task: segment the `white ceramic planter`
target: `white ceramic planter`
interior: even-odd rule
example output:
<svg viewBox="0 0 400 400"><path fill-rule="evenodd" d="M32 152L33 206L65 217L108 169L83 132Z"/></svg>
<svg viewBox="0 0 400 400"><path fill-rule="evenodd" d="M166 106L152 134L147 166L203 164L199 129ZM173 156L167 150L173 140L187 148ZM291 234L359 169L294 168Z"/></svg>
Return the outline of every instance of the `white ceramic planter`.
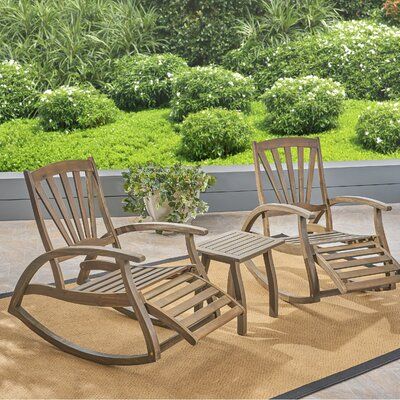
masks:
<svg viewBox="0 0 400 400"><path fill-rule="evenodd" d="M143 199L146 207L147 212L154 222L161 222L166 220L171 211L170 206L165 202L160 205L160 195L157 191L156 193ZM187 224L192 222L194 218L190 217L183 222ZM197 195L200 196L200 191Z"/></svg>
<svg viewBox="0 0 400 400"><path fill-rule="evenodd" d="M160 205L160 193L156 193L152 195L145 198L144 199L145 204L147 212L154 222L161 222L166 220L171 211L171 209L168 204L164 203L163 205Z"/></svg>

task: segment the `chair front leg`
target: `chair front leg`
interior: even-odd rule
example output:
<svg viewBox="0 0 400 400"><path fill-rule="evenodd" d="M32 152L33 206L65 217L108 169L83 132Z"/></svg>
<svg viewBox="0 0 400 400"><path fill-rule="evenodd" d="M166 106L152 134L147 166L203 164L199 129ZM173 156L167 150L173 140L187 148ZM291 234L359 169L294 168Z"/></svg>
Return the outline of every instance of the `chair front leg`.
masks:
<svg viewBox="0 0 400 400"><path fill-rule="evenodd" d="M161 356L161 351L159 341L153 324L146 308L144 298L138 290L134 282L129 262L120 259L117 264L120 264L121 272L127 295L135 314L137 320L142 330L144 336L149 357L154 359L154 361L158 360Z"/></svg>
<svg viewBox="0 0 400 400"><path fill-rule="evenodd" d="M186 245L188 254L192 263L194 264L196 268L196 272L202 277L207 280L208 280L208 276L206 270L206 269L201 260L195 245L194 238L193 234L186 234L185 237Z"/></svg>
<svg viewBox="0 0 400 400"><path fill-rule="evenodd" d="M379 243L383 248L389 252L390 252L387 240L382 217L382 210L375 208L374 211L374 224L376 236Z"/></svg>
<svg viewBox="0 0 400 400"><path fill-rule="evenodd" d="M306 268L309 283L310 297L315 299L319 299L320 291L319 280L316 269L314 256L314 252L309 241L307 229L307 220L299 215L298 220L298 225L299 235L302 253Z"/></svg>

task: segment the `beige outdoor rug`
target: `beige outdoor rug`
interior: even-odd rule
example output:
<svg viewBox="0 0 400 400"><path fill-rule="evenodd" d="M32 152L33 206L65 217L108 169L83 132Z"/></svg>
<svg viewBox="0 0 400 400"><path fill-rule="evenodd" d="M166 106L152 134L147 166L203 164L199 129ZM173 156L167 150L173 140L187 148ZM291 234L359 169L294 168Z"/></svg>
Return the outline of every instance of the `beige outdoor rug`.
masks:
<svg viewBox="0 0 400 400"><path fill-rule="evenodd" d="M95 364L66 354L44 341L6 311L10 298L0 299L0 398L269 398L370 360L399 348L400 314L400 290L349 295L323 299L320 303L295 307L280 301L280 317L276 319L268 317L268 296L243 266L242 270L248 303L248 337L237 336L235 321L208 336L195 347L182 342L163 353L160 362L140 366L124 367L109 367ZM38 296L25 297L25 304L36 317L58 333L85 346L101 351L134 353L144 348L135 322L113 310L73 305ZM282 289L302 291L306 286L304 269L300 258L274 253L279 282ZM210 279L226 288L227 265L212 263L210 271ZM321 273L322 287L327 287L330 280ZM161 329L162 336L170 332Z"/></svg>

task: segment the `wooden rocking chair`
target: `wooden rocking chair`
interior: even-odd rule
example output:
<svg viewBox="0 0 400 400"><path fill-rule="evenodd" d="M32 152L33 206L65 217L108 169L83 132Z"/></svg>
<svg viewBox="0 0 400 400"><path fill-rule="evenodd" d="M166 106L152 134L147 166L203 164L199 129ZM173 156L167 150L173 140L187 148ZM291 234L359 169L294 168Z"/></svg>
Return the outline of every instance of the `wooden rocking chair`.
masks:
<svg viewBox="0 0 400 400"><path fill-rule="evenodd" d="M286 238L285 243L275 249L288 254L303 255L309 284L309 296L298 296L294 294L280 292L280 298L291 303L304 303L319 302L321 297L357 291L384 289L393 289L400 280L400 266L390 253L384 230L382 219L382 211L390 211L391 207L379 201L357 196L343 196L329 199L326 186L319 139L289 137L269 140L253 144L256 181L260 206L251 212L243 225L243 230L250 232L257 218L262 217L264 234L270 236L270 217L278 215L297 215L299 236L291 237L281 234L277 236ZM352 234L335 231L333 225L331 207L339 203L359 204L371 206L374 212L375 234L369 235ZM336 288L322 291L320 288L316 265L322 268L332 280ZM261 167L266 172L267 180L271 186L279 204L267 204L264 188ZM312 194L314 177L318 177L322 204L312 203ZM267 288L267 281L252 262L247 262L248 270ZM271 167L267 157L274 161L275 172ZM325 214L325 225L318 223ZM295 155L297 159L297 172L293 159Z"/></svg>
<svg viewBox="0 0 400 400"><path fill-rule="evenodd" d="M203 337L245 312L240 304L209 281L194 244L194 235L207 235L207 229L174 223L137 223L114 229L107 208L94 162L91 158L87 160L57 162L32 172L24 172L36 221L46 252L32 261L19 279L8 310L44 339L66 352L82 358L105 364L127 365L153 362L160 358L161 352L183 339L194 345ZM24 297L32 294L46 296L72 303L91 306L111 307L136 319L143 333L148 353L128 355L102 353L82 348L50 331L32 316L21 304ZM158 230L184 233L191 264L171 267L136 265L146 259L143 255L121 250L118 235L147 230ZM65 286L60 264L64 261L79 256L87 257L80 264L79 284L72 288ZM44 215L45 209L68 246L54 250ZM49 261L56 285L35 284L30 282L38 270ZM160 344L154 327L156 323L176 331L170 338ZM100 212L107 232L100 237L97 232L96 210ZM108 271L100 277L88 279L92 270Z"/></svg>

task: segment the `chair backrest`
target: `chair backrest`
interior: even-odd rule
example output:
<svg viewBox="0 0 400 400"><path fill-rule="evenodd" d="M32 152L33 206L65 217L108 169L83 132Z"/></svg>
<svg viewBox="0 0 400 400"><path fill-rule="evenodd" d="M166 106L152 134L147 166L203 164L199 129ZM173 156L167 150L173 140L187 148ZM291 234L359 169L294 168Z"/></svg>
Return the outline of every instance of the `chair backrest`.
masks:
<svg viewBox="0 0 400 400"><path fill-rule="evenodd" d="M328 201L328 195L325 181L322 157L319 139L315 139L296 137L290 137L267 140L259 143L253 142L253 150L256 179L259 202L261 205L267 203L265 192L265 188L263 184L262 169L266 172L267 180L274 192L277 200L280 203L296 205L307 209L311 211L320 211L321 215L326 212L327 226L331 225L331 219ZM319 177L319 186L322 203L313 203L313 183L315 177ZM269 160L275 165L275 172L271 166Z"/></svg>
<svg viewBox="0 0 400 400"><path fill-rule="evenodd" d="M104 245L111 244L116 247L120 247L107 207L102 190L97 170L93 158L85 160L72 160L53 163L32 172L26 170L24 174L37 224L46 252L54 248L52 238L50 237L49 226L45 217L50 217L67 246L76 245ZM96 210L101 215L106 231L104 239L99 235L96 217Z"/></svg>

